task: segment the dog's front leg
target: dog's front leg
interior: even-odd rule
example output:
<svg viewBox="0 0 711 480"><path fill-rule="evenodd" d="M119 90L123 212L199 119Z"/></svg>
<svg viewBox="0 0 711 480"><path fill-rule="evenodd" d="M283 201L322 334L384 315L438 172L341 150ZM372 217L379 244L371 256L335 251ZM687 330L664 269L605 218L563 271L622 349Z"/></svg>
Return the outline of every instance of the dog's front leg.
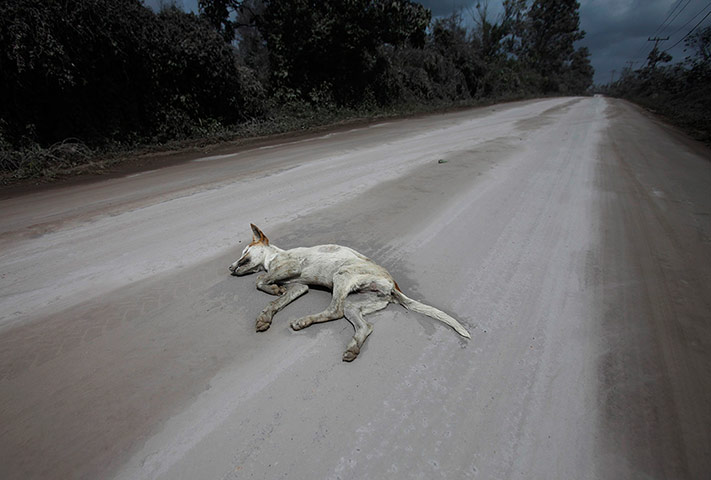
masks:
<svg viewBox="0 0 711 480"><path fill-rule="evenodd" d="M306 293L308 292L308 286L301 284L290 284L285 287L285 293L275 300L269 303L256 319L256 329L258 332L267 330L270 326L274 315L281 310L287 305Z"/></svg>
<svg viewBox="0 0 711 480"><path fill-rule="evenodd" d="M273 316L279 311L294 300L308 291L308 286L299 284L291 284L286 286L278 285L278 282L282 282L299 276L299 266L297 262L285 261L273 266L273 267L268 273L261 275L257 278L256 288L264 292L273 295L282 296L278 299L273 301L261 312L256 321L256 331L263 331L267 330L271 324Z"/></svg>
<svg viewBox="0 0 711 480"><path fill-rule="evenodd" d="M284 261L276 265L267 273L257 277L256 285L257 289L272 295L283 295L287 289L284 286L278 285L278 282L282 282L299 276L300 271L298 263L293 261Z"/></svg>
<svg viewBox="0 0 711 480"><path fill-rule="evenodd" d="M284 294L287 289L283 286L276 284L276 280L268 274L264 274L257 277L256 288L259 290L269 294L278 296Z"/></svg>

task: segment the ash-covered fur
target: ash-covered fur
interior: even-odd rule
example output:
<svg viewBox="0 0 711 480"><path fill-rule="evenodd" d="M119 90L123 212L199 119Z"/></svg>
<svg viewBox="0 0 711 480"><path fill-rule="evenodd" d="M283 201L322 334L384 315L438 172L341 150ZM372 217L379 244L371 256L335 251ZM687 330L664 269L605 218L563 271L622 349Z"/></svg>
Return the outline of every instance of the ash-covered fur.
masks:
<svg viewBox="0 0 711 480"><path fill-rule="evenodd" d="M434 307L423 304L407 297L385 269L359 253L347 247L336 245L324 245L283 250L270 244L268 239L260 229L252 224L253 240L243 251L241 257L228 267L233 275L240 276L263 271L267 273L258 276L256 284L258 289L270 294L280 296L261 312L256 321L256 331L266 331L270 326L274 315L294 300L307 292L309 285L321 286L332 290L333 296L329 307L323 312L292 321L290 326L295 330L300 330L314 324L346 317L354 326L355 334L343 355L343 360L349 362L357 357L364 342L373 330L373 326L364 320L363 316L384 309L390 303L397 303L408 309L437 319L452 327L459 334L467 338L471 338L466 329L455 319ZM349 293L362 293L357 299L347 298Z"/></svg>

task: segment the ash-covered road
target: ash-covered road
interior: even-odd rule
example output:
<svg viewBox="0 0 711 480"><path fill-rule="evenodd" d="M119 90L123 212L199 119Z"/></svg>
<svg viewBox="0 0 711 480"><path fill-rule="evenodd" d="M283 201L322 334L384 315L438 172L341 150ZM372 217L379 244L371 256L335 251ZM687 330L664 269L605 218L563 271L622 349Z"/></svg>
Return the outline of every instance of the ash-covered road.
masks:
<svg viewBox="0 0 711 480"><path fill-rule="evenodd" d="M707 478L711 464L711 152L625 102L597 97L529 101L378 124L217 155L134 175L0 199L0 478L243 479L436 479L508 479ZM253 277L234 278L226 269L250 239L249 222L257 223L280 248L329 243L350 245L389 269L405 293L457 316L473 334L468 342L442 324L395 306L368 318L376 327L355 363L340 361L353 329L345 319L291 332L287 320L324 309L330 294L314 290L278 314L269 332L255 333L254 318L272 297L255 290Z"/></svg>

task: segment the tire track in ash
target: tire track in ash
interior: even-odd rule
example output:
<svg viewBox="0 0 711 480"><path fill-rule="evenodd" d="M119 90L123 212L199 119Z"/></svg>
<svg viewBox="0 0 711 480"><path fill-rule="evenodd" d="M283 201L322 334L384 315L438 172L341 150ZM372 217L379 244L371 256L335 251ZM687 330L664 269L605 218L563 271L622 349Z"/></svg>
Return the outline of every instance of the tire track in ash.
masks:
<svg viewBox="0 0 711 480"><path fill-rule="evenodd" d="M0 443L0 478L95 478L116 469L137 444L147 437L153 429L210 386L210 379L227 361L243 361L259 345L250 343L253 333L251 316L242 314L238 300L242 294L253 290L253 282L238 282L228 275L224 257L194 267L178 270L179 274L165 275L120 289L108 296L91 299L83 304L0 334Z"/></svg>
<svg viewBox="0 0 711 480"><path fill-rule="evenodd" d="M195 268L187 272L172 273L138 282L101 297L93 298L77 306L30 321L0 334L0 381L15 378L33 367L38 367L98 338L125 324L137 326L148 321L160 311L185 297L185 292L202 292L210 289L227 278L227 271L223 264L225 260L212 260L208 268ZM227 304L226 291L218 298L213 298L210 309ZM155 288L155 284L160 284L161 288Z"/></svg>

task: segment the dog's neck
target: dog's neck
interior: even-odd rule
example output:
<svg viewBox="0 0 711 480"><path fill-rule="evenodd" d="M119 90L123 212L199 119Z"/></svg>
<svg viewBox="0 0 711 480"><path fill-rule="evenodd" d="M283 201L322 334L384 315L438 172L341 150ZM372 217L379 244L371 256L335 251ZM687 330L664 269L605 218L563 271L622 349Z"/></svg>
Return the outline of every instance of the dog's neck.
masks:
<svg viewBox="0 0 711 480"><path fill-rule="evenodd" d="M283 250L273 245L269 245L268 248L269 250L265 257L264 263L263 263L265 271L269 272L271 263L279 254L283 252Z"/></svg>

